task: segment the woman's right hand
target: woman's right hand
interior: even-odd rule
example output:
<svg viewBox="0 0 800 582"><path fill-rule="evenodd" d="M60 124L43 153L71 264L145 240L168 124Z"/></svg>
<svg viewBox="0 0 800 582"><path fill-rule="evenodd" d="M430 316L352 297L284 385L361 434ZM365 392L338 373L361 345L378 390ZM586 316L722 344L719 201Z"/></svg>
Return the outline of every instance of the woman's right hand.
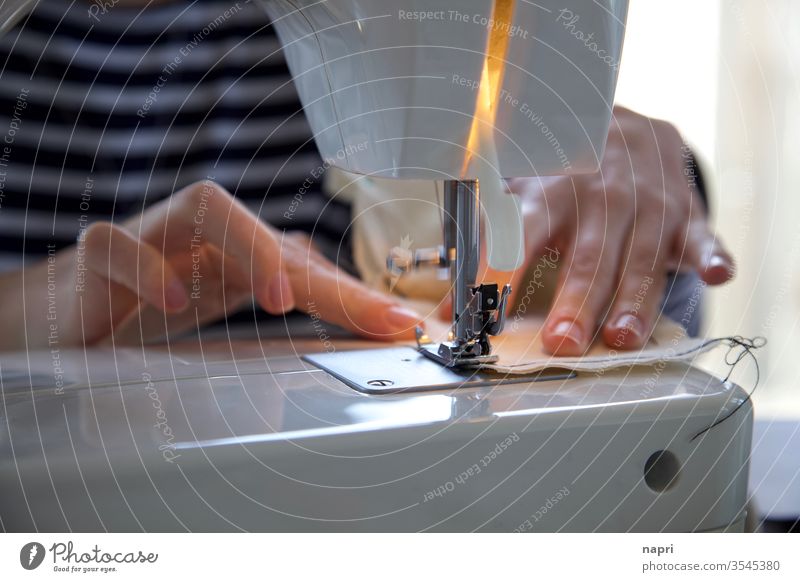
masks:
<svg viewBox="0 0 800 582"><path fill-rule="evenodd" d="M205 180L187 187L124 223L96 222L91 225L75 246L65 249L33 268L2 280L4 297L13 288L22 288L21 314L9 313L11 319L22 314L18 333L0 339L2 349L44 347L55 331L60 347L88 345L111 339L116 343L140 343L181 333L235 312L253 300L270 314L281 314L296 308L370 339L391 340L411 338L420 317L379 292L370 289L316 253L306 236L282 233L265 224L217 184Z"/></svg>

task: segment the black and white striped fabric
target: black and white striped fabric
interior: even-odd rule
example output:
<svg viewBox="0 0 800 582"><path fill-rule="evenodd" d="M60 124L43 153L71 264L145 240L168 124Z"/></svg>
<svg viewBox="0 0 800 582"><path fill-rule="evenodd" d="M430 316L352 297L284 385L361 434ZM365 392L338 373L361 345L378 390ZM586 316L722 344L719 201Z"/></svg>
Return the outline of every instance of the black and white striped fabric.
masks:
<svg viewBox="0 0 800 582"><path fill-rule="evenodd" d="M320 185L307 180L321 163L277 39L262 8L244 0L174 1L138 8L79 0L42 0L0 43L0 268L9 269L42 257L50 243L60 248L74 243L82 227L96 219L121 220L194 181L210 178L222 184L265 220L279 227L313 232L316 243L336 250L349 221L349 208L323 197ZM302 203L291 205L302 184Z"/></svg>

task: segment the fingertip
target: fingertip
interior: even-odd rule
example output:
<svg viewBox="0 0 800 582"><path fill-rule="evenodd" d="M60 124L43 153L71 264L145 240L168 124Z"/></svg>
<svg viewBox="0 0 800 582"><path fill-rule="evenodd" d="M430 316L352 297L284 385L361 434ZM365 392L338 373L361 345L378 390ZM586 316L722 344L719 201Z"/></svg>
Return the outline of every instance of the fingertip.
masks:
<svg viewBox="0 0 800 582"><path fill-rule="evenodd" d="M385 310L383 319L387 335L392 336L387 339L400 339L413 338L417 327L424 327L424 322L422 316L415 311L399 305L393 305Z"/></svg>
<svg viewBox="0 0 800 582"><path fill-rule="evenodd" d="M283 271L279 271L267 284L266 295L259 299L266 311L274 315L279 315L292 310L295 306L295 298L288 275Z"/></svg>
<svg viewBox="0 0 800 582"><path fill-rule="evenodd" d="M401 341L412 340L416 338L415 329L403 329L403 330L392 333L382 338L385 341Z"/></svg>
<svg viewBox="0 0 800 582"><path fill-rule="evenodd" d="M714 253L708 260L700 275L703 281L711 285L720 285L729 281L735 277L735 266L731 258L725 254L719 253Z"/></svg>
<svg viewBox="0 0 800 582"><path fill-rule="evenodd" d="M556 320L552 323L545 326L542 338L545 349L554 356L579 356L583 354L586 349L586 335L581 324L572 319L566 318Z"/></svg>
<svg viewBox="0 0 800 582"><path fill-rule="evenodd" d="M286 272L282 271L279 273L280 287L281 307L285 313L292 310L296 307L296 301L289 276Z"/></svg>
<svg viewBox="0 0 800 582"><path fill-rule="evenodd" d="M604 343L609 347L615 349L628 350L639 349L644 346L647 340L644 321L637 315L630 313L624 313L612 318L603 328L602 332Z"/></svg>
<svg viewBox="0 0 800 582"><path fill-rule="evenodd" d="M166 287L164 295L164 305L165 311L172 312L180 312L188 307L188 297L184 286L181 281L177 279L173 279Z"/></svg>
<svg viewBox="0 0 800 582"><path fill-rule="evenodd" d="M416 312L401 305L382 301L357 312L345 313L339 324L356 334L375 341L399 341L416 338L415 331L417 327L425 327L423 317Z"/></svg>

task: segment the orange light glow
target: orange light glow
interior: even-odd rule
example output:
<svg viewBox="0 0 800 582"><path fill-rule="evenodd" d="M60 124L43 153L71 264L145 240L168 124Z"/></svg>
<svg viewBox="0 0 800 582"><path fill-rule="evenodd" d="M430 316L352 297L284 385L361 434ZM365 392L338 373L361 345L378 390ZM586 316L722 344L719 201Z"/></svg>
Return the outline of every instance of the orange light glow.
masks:
<svg viewBox="0 0 800 582"><path fill-rule="evenodd" d="M492 20L494 24L490 29L486 54L482 70L475 112L467 143L467 150L462 175L466 178L473 177L468 175L473 156L478 155L487 148L494 150L493 130L497 112L497 103L499 99L510 36L507 31L511 29L515 5L515 0L495 0L492 12Z"/></svg>

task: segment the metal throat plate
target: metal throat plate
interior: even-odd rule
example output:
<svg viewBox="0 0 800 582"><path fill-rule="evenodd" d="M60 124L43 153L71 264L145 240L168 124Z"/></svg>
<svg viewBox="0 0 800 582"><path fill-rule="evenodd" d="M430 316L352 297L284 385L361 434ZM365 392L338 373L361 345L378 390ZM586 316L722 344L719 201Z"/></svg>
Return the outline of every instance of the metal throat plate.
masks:
<svg viewBox="0 0 800 582"><path fill-rule="evenodd" d="M303 355L304 360L326 371L355 390L369 394L384 394L440 390L566 379L576 376L574 372L567 370L547 370L531 374L505 374L492 371L470 368L448 368L426 357L411 347L392 347L394 348L372 349Z"/></svg>

